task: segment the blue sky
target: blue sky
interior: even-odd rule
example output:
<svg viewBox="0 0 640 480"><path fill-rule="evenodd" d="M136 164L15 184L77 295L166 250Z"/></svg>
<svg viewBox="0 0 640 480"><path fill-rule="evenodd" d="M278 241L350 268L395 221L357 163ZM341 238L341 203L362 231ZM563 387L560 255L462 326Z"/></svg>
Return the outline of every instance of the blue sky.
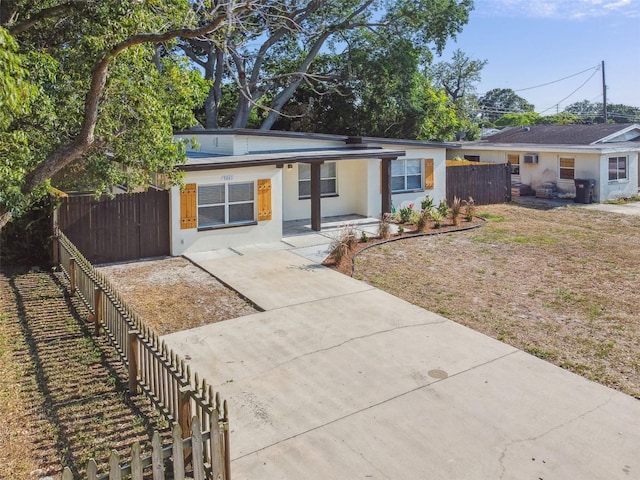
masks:
<svg viewBox="0 0 640 480"><path fill-rule="evenodd" d="M480 95L493 88L510 88L535 105L536 111L545 114L555 113L557 103L560 112L569 104L586 99L593 102L602 102L602 72L596 69L604 59L606 78L608 103L620 103L640 107L640 0L476 0L470 20L455 42L449 41L442 57L435 57L434 61L449 61L454 50L459 48L472 58L489 60L482 72L482 80L476 90ZM545 87L517 91L522 89L552 82L588 69L587 72Z"/></svg>

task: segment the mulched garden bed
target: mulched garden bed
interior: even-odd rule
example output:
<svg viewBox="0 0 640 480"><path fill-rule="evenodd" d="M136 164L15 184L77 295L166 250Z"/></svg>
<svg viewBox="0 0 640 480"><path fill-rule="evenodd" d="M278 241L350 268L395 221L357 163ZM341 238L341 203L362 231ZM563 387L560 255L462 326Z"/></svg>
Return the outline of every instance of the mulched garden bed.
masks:
<svg viewBox="0 0 640 480"><path fill-rule="evenodd" d="M335 257L332 253L323 261L323 265L349 276L353 276L353 261L360 251L367 249L376 245L424 236L435 235L460 231L476 228L483 224L486 221L482 218L474 216L470 221L463 219L459 225L454 225L451 221L443 222L439 228L435 228L432 223L419 232L415 226L411 224L405 224L403 234L393 234L387 239L383 239L379 237L370 237L368 241L364 242L359 238L347 254L343 256L338 263Z"/></svg>

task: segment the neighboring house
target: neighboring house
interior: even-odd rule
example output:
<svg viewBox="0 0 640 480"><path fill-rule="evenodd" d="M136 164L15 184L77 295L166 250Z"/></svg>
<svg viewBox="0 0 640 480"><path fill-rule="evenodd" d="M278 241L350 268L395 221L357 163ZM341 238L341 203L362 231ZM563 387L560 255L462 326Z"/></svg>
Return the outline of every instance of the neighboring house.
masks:
<svg viewBox="0 0 640 480"><path fill-rule="evenodd" d="M535 190L553 184L560 197L570 198L576 195L575 179L594 180L593 201L598 202L637 194L639 181L638 156L640 149L640 124L597 124L593 125L536 125L505 129L480 141L463 143L461 148L448 152L448 158L460 157L471 160L493 163L510 163L512 173L512 182L531 186Z"/></svg>
<svg viewBox="0 0 640 480"><path fill-rule="evenodd" d="M194 139L199 148L187 150L187 163L180 168L185 171L184 188L172 187L171 192L171 251L172 255L258 243L281 241L284 221L310 219L312 229L320 231L322 217L354 214L376 218L395 207L413 202L418 206L427 193L437 202L446 198L446 150L457 145L417 141L240 129L236 130L195 130L176 133L176 139Z"/></svg>

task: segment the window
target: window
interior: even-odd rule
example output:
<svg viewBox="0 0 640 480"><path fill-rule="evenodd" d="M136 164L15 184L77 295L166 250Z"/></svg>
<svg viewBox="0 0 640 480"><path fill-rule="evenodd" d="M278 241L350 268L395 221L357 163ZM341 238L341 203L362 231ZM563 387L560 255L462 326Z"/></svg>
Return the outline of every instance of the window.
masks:
<svg viewBox="0 0 640 480"><path fill-rule="evenodd" d="M575 159L567 157L559 157L559 176L560 180L574 180L575 176Z"/></svg>
<svg viewBox="0 0 640 480"><path fill-rule="evenodd" d="M397 192L421 190L423 189L422 164L424 163L419 159L402 159L392 161L391 172L392 179L391 177L392 192Z"/></svg>
<svg viewBox="0 0 640 480"><path fill-rule="evenodd" d="M609 157L609 181L626 180L627 178L627 156L622 156L620 157Z"/></svg>
<svg viewBox="0 0 640 480"><path fill-rule="evenodd" d="M337 196L337 173L336 162L326 162L321 165L321 170L320 174L321 180L321 197ZM299 199L311 198L311 168L309 164L299 163L298 166L299 190Z"/></svg>
<svg viewBox="0 0 640 480"><path fill-rule="evenodd" d="M519 175L520 173L520 156L517 154L507 154L507 161L510 165L511 169L511 174L514 175Z"/></svg>
<svg viewBox="0 0 640 480"><path fill-rule="evenodd" d="M230 183L198 186L197 200L198 204L198 228L202 228L251 223L255 221L254 194L254 182Z"/></svg>
<svg viewBox="0 0 640 480"><path fill-rule="evenodd" d="M480 162L480 155L469 155L465 154L464 157L465 160L475 162Z"/></svg>

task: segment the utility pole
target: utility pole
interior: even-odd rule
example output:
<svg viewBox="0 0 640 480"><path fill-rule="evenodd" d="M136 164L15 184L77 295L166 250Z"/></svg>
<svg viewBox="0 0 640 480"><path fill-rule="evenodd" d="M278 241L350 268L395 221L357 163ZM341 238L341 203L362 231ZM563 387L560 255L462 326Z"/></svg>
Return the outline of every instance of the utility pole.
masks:
<svg viewBox="0 0 640 480"><path fill-rule="evenodd" d="M605 71L605 63L603 60L601 65L602 71L602 78L603 100L603 121L605 124L608 122L607 107L606 88Z"/></svg>

